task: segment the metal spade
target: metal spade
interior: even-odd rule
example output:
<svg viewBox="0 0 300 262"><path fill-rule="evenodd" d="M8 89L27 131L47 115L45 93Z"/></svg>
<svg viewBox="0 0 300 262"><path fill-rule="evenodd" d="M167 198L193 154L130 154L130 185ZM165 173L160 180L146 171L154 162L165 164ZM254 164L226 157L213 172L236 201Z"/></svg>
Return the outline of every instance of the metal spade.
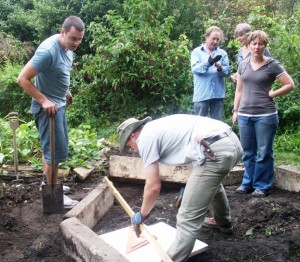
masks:
<svg viewBox="0 0 300 262"><path fill-rule="evenodd" d="M51 175L51 184L47 184L42 187L43 205L43 213L47 214L58 213L63 213L64 208L63 191L63 186L60 182L60 184L54 184L55 161L55 129L54 116L50 116L50 141L51 163L50 169Z"/></svg>

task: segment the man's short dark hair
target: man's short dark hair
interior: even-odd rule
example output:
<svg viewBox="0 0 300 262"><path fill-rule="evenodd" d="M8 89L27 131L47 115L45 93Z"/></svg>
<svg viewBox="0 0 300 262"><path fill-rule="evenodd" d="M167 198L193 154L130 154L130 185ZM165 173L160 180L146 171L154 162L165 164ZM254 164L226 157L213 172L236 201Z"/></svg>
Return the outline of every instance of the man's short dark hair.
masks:
<svg viewBox="0 0 300 262"><path fill-rule="evenodd" d="M76 30L80 32L83 32L85 29L84 23L83 22L79 17L75 16L70 16L66 18L63 24L63 28L66 33L67 33L72 29L70 28L75 27Z"/></svg>

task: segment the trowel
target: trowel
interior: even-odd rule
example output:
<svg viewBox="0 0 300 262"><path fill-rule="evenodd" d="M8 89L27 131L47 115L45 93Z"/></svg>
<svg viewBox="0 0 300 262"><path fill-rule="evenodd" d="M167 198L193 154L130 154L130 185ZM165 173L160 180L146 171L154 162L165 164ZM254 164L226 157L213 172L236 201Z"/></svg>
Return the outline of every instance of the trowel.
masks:
<svg viewBox="0 0 300 262"><path fill-rule="evenodd" d="M18 154L17 147L16 130L19 125L18 113L16 112L11 112L7 115L9 116L10 127L13 131L13 138L14 156L14 163L16 179L11 181L18 183L23 182L23 179L19 179L18 162Z"/></svg>

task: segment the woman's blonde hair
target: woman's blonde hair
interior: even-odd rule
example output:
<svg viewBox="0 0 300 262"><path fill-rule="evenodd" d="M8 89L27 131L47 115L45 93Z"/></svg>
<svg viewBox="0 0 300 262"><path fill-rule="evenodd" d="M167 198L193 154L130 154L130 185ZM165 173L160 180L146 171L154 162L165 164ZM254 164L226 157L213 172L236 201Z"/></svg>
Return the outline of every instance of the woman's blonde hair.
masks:
<svg viewBox="0 0 300 262"><path fill-rule="evenodd" d="M260 30L256 30L254 31L249 35L248 40L249 43L256 39L257 38L263 42L266 47L268 43L268 37L266 33L264 31Z"/></svg>

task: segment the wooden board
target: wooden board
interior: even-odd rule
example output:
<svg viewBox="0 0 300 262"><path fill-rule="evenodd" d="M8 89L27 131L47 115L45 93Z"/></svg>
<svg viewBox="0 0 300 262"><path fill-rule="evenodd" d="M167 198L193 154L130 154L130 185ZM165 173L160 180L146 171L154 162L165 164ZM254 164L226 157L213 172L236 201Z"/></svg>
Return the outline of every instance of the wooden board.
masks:
<svg viewBox="0 0 300 262"><path fill-rule="evenodd" d="M128 241L129 231L132 230L131 227L127 227L118 230L100 235L98 236L103 240L127 258L131 262L160 262L161 258L155 250L149 243L127 254L127 245ZM167 251L175 238L176 233L176 229L162 222L158 223L147 227L148 231L154 236L165 251ZM207 244L197 239L194 247L190 256L191 257L204 251L207 250L208 246Z"/></svg>

